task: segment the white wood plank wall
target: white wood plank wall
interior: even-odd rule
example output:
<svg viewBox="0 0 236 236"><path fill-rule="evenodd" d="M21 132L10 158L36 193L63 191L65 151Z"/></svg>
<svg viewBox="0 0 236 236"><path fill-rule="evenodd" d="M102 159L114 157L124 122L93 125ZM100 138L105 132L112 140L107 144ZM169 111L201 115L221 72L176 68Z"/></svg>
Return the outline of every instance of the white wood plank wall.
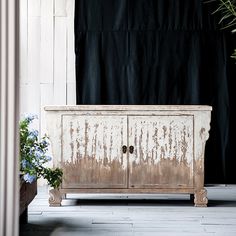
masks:
<svg viewBox="0 0 236 236"><path fill-rule="evenodd" d="M39 117L38 128L43 135L45 132L45 121L43 109L43 105L72 105L76 103L75 84L75 66L74 43L74 0L20 0L20 88L20 114L31 113L38 114Z"/></svg>

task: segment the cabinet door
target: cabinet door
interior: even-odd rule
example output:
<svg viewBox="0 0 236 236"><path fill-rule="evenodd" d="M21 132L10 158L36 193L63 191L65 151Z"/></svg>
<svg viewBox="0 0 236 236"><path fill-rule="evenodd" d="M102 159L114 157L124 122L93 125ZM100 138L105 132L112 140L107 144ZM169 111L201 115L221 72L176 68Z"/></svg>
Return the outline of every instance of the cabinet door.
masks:
<svg viewBox="0 0 236 236"><path fill-rule="evenodd" d="M77 115L62 115L62 156L61 163L64 173L62 188L127 188L127 154L123 154L122 150L122 146L127 144L127 116L80 115L76 114Z"/></svg>
<svg viewBox="0 0 236 236"><path fill-rule="evenodd" d="M129 146L133 146L134 150L133 154L129 153L129 188L152 188L154 187L173 188L181 186L186 187L193 187L193 116L188 115L184 116L164 116L129 116L128 120L129 138Z"/></svg>

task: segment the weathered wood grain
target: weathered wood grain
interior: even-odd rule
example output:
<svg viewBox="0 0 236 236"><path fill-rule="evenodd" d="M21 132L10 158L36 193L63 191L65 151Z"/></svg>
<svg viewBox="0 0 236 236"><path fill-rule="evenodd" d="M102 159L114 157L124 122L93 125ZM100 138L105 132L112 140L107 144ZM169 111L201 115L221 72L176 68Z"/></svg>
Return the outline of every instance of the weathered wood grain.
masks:
<svg viewBox="0 0 236 236"><path fill-rule="evenodd" d="M130 176L129 186L134 188L147 187L146 188L172 186L174 187L179 186L192 187L193 185L193 116L163 116L130 116L128 120L129 124L129 146L134 145L134 154L129 154Z"/></svg>
<svg viewBox="0 0 236 236"><path fill-rule="evenodd" d="M121 147L127 143L127 117L123 116L89 116L83 115L78 117L78 115L63 115L62 120L62 140L63 144L62 149L62 153L61 166L63 167L64 177L63 188L102 188L127 187L127 156L122 153Z"/></svg>
<svg viewBox="0 0 236 236"><path fill-rule="evenodd" d="M207 197L204 188L204 150L210 127L210 115L211 107L207 106L123 106L116 105L112 106L92 106L49 106L45 107L47 118L49 135L51 140L54 159L54 165L62 167L64 171L64 178L61 190L63 194L71 192L87 192L146 193L186 193L195 194L195 206L207 206ZM123 147L127 146L127 152Z"/></svg>

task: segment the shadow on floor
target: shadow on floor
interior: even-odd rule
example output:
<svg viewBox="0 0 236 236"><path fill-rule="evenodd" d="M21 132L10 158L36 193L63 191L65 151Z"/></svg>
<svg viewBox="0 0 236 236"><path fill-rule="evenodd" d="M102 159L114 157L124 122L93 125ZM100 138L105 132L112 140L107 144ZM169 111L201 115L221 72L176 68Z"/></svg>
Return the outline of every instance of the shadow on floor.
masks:
<svg viewBox="0 0 236 236"><path fill-rule="evenodd" d="M144 206L152 205L159 206L191 206L193 205L193 201L191 200L181 200L159 199L72 199L66 199L69 200L70 205L109 205L114 206L112 205L119 206L128 206L126 205L133 206L131 205L139 206L137 205Z"/></svg>
<svg viewBox="0 0 236 236"><path fill-rule="evenodd" d="M151 205L158 206L191 206L195 205L193 199L189 200L180 200L174 199L176 200L166 199L68 199L64 201L68 200L68 204L66 205L73 205L77 206L82 205L113 205L117 206L121 205L127 205L131 206L133 205L138 206L136 205L145 206ZM236 207L236 199L235 201L229 200L209 200L208 203L208 207Z"/></svg>
<svg viewBox="0 0 236 236"><path fill-rule="evenodd" d="M31 223L25 224L21 224L20 227L20 236L50 236L56 229L61 228L68 228L73 229L74 226L66 223L62 221L58 221L52 220L50 222L46 223L45 222L37 224L29 224Z"/></svg>
<svg viewBox="0 0 236 236"><path fill-rule="evenodd" d="M209 200L208 205L208 207L236 207L236 199L235 201L229 200Z"/></svg>

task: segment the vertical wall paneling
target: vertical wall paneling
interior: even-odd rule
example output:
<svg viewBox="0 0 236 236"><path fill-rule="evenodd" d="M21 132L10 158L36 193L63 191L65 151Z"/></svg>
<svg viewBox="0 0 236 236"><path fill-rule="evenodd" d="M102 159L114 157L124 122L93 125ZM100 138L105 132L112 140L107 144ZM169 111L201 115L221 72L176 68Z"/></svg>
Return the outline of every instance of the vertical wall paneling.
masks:
<svg viewBox="0 0 236 236"><path fill-rule="evenodd" d="M40 124L41 135L45 133L44 117L43 106L52 103L53 99L53 91L54 61L53 55L54 51L54 32L53 34L54 20L53 12L54 8L54 0L41 0L41 31L40 54Z"/></svg>
<svg viewBox="0 0 236 236"><path fill-rule="evenodd" d="M58 17L66 17L66 8L67 0L54 0L55 2L55 8L54 8L55 10L54 15Z"/></svg>
<svg viewBox="0 0 236 236"><path fill-rule="evenodd" d="M75 92L76 88L76 84L71 82L72 83L68 82L67 85L67 99L66 97L67 101L67 105L75 105L76 101L76 90Z"/></svg>
<svg viewBox="0 0 236 236"><path fill-rule="evenodd" d="M46 83L50 84L53 83L53 48L54 50L53 41L54 40L53 29L54 25L53 12L54 5L53 0L41 0L41 32L40 53L40 83Z"/></svg>
<svg viewBox="0 0 236 236"><path fill-rule="evenodd" d="M26 84L28 81L28 72L27 63L24 62L27 60L28 48L28 0L21 0L20 9L20 33L19 37L20 41L20 69L21 67L20 74L20 78L21 84Z"/></svg>
<svg viewBox="0 0 236 236"><path fill-rule="evenodd" d="M40 10L41 0L28 0L28 9L29 9L28 13L29 17L34 16L34 17L38 16L39 18L40 14Z"/></svg>
<svg viewBox="0 0 236 236"><path fill-rule="evenodd" d="M74 0L67 0L67 48L67 104L72 105L76 104L76 93L75 74L75 63L74 44Z"/></svg>
<svg viewBox="0 0 236 236"><path fill-rule="evenodd" d="M30 112L29 108L30 110L28 103L29 98L28 97L28 84L24 84L22 82L20 86L19 90L20 89L19 93L20 97L19 96L20 102L20 107L21 115L24 115L21 113L28 113Z"/></svg>
<svg viewBox="0 0 236 236"><path fill-rule="evenodd" d="M41 114L40 119L41 133L43 136L46 132L45 121L45 114L43 108L44 106L49 104L53 104L53 85L52 83L50 84L42 84L40 85L41 101Z"/></svg>
<svg viewBox="0 0 236 236"><path fill-rule="evenodd" d="M74 83L75 81L75 62L74 43L74 0L67 0L67 25L68 37L67 42L68 46L67 51L67 81L70 83Z"/></svg>
<svg viewBox="0 0 236 236"><path fill-rule="evenodd" d="M29 4L31 0L29 0L28 3L28 10L29 14L28 21L28 88L27 92L28 100L27 98L28 104L28 109L31 113L40 114L40 15L39 17L40 11L40 1L32 1L32 3L35 2L36 6ZM33 11L35 14L34 16L32 13Z"/></svg>
<svg viewBox="0 0 236 236"><path fill-rule="evenodd" d="M55 29L54 54L54 103L60 104L61 105L66 104L66 80L67 82L66 75L66 70L67 52L66 54L67 46L67 36L66 21L65 17L55 17Z"/></svg>
<svg viewBox="0 0 236 236"><path fill-rule="evenodd" d="M74 34L74 4L75 0L20 0L21 15L20 22L20 48L21 52L20 77L20 113L37 113L40 119L39 125L42 135L45 131L45 123L43 106L55 104L63 105L68 104L72 105L76 103L75 76Z"/></svg>

